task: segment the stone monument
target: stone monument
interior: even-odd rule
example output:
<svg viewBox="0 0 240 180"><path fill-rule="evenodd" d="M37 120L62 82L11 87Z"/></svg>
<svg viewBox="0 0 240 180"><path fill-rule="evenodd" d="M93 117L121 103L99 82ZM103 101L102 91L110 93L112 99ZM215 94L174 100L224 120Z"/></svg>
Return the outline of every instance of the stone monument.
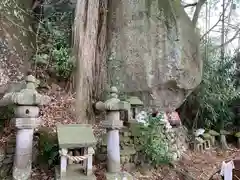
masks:
<svg viewBox="0 0 240 180"><path fill-rule="evenodd" d="M102 126L107 129L107 175L106 173L107 180L122 180L126 179L128 180L132 179L131 175L130 175L126 173L121 173L120 154L119 130L123 127L123 123L120 119L120 111L123 110L129 111L131 105L127 102L121 101L118 98L118 91L116 87L112 87L111 90L111 98L104 102L97 102L94 107L98 110L106 111L106 120L103 121Z"/></svg>
<svg viewBox="0 0 240 180"><path fill-rule="evenodd" d="M0 101L0 106L16 105L15 110L15 119L13 120L18 130L16 138L16 148L14 164L13 171L13 180L25 180L29 179L31 175L32 153L32 145L34 128L40 125L40 119L38 118L39 114L39 107L37 106L43 105L49 103L50 99L49 97L40 94L35 90L39 82L34 76L30 75L26 77L26 87L18 92L13 92L5 94Z"/></svg>
<svg viewBox="0 0 240 180"><path fill-rule="evenodd" d="M135 120L137 114L140 113L140 108L143 107L143 103L139 98L135 96L131 96L128 100L127 98L127 102L129 102L131 106L131 112L130 117L131 115L130 119L132 120Z"/></svg>
<svg viewBox="0 0 240 180"><path fill-rule="evenodd" d="M79 124L71 125L60 125L57 127L58 139L60 149L59 154L60 152L61 160L60 169L56 168L56 178L54 179L61 180L94 180L97 178L93 175L92 166L92 157L94 153L94 149L93 148L96 144L96 139L95 139L91 125Z"/></svg>

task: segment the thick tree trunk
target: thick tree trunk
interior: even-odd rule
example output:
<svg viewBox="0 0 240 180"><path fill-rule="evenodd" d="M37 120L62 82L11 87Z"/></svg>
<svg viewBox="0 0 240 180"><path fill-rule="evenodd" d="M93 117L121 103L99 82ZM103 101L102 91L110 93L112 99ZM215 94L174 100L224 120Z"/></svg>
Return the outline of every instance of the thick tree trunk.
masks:
<svg viewBox="0 0 240 180"><path fill-rule="evenodd" d="M74 53L76 54L77 64L76 90L77 96L77 100L76 104L77 110L77 115L80 123L91 123L93 118L93 114L92 103L99 98L103 88L104 84L105 70L104 70L106 58L105 51L106 27L106 13L105 9L107 6L107 0L91 0L93 1L86 0L82 0L77 2L75 17L74 38Z"/></svg>

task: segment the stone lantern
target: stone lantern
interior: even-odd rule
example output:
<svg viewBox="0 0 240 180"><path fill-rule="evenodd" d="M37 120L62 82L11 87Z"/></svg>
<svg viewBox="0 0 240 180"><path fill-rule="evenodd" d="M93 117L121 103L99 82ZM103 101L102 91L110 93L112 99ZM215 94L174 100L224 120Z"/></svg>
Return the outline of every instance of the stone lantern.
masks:
<svg viewBox="0 0 240 180"><path fill-rule="evenodd" d="M137 114L140 113L140 108L143 107L143 103L139 98L135 96L132 96L126 101L130 103L131 107L130 116L131 116L130 118L131 120L135 120Z"/></svg>
<svg viewBox="0 0 240 180"><path fill-rule="evenodd" d="M15 105L15 117L14 121L15 125L18 129L16 137L16 149L14 162L13 173L13 180L25 180L29 179L31 175L32 153L32 145L34 129L35 128L40 125L39 112L39 108L38 106L46 104L50 102L50 98L47 96L39 94L36 90L36 88L39 82L34 76L30 75L26 77L26 87L18 92L13 92L5 94L0 101L0 106Z"/></svg>
<svg viewBox="0 0 240 180"><path fill-rule="evenodd" d="M104 102L98 102L94 105L97 110L106 111L106 120L103 121L102 126L107 129L107 167L108 173L106 174L107 180L122 180L121 176L120 157L120 149L119 130L123 127L123 123L120 119L120 111L124 110L128 112L130 108L130 104L128 102L120 101L118 98L118 91L116 87L112 87L111 90L111 98Z"/></svg>
<svg viewBox="0 0 240 180"><path fill-rule="evenodd" d="M82 179L87 180L94 180L97 178L93 175L92 166L92 162L94 151L93 147L95 146L97 141L95 139L91 125L83 124L73 124L69 125L59 125L57 128L58 140L60 151L59 151L61 158L60 169L56 168L56 180L80 180Z"/></svg>

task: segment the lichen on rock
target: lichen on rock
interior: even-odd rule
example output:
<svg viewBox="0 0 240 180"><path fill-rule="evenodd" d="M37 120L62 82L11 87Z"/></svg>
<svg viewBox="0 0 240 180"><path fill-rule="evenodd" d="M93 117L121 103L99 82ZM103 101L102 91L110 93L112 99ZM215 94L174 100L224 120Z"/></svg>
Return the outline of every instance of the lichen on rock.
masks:
<svg viewBox="0 0 240 180"><path fill-rule="evenodd" d="M176 1L171 1L153 0L149 1L143 0L127 0L116 3L114 2L110 4L109 11L111 15L109 18L109 53L110 59L108 62L108 82L113 85L117 84L120 91L128 94L140 96L146 105L152 105L164 110L171 108L172 109L178 108L192 91L201 81L202 69L202 61L199 55L199 37L195 31L195 28L181 5Z"/></svg>

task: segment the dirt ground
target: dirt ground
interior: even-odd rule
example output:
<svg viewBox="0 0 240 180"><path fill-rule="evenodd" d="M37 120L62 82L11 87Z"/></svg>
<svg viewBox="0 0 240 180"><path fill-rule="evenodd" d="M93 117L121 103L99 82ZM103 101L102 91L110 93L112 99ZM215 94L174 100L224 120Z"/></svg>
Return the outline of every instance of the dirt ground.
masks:
<svg viewBox="0 0 240 180"><path fill-rule="evenodd" d="M134 176L134 180L208 180L216 171L220 169L222 161L226 160L240 157L240 152L236 150L228 151L224 152L217 150L212 149L203 153L195 153L191 151L187 151L183 158L178 162L173 165L176 167L171 167L166 165L158 167L157 169L153 168L149 169L138 169L134 172L130 172ZM54 179L52 171L46 171L36 168L33 171L32 180L52 180ZM104 174L106 171L101 164L94 167L94 171L96 176L97 176L97 180L104 180L106 179ZM214 180L220 180L220 176L215 176Z"/></svg>

